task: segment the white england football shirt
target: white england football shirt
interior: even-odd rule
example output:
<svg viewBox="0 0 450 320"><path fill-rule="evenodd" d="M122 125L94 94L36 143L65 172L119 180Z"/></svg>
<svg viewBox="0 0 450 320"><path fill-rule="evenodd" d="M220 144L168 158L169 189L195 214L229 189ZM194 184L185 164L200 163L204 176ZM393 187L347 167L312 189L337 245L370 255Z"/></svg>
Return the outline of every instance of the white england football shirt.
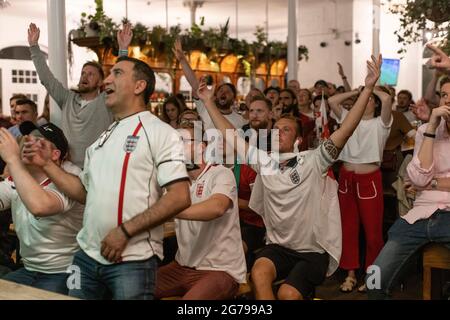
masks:
<svg viewBox="0 0 450 320"><path fill-rule="evenodd" d="M238 202L236 186L236 182L232 171L220 165L216 166L208 165L194 182L193 180L190 188L192 205L206 200L214 194L223 194L232 200L233 206L228 209L221 217L208 221L198 221L175 219L175 224L178 246L178 250L175 259L180 265L190 267L199 270L208 270L223 271L229 274L239 283L246 283L246 266L241 235L239 221Z"/></svg>
<svg viewBox="0 0 450 320"><path fill-rule="evenodd" d="M150 208L162 196L162 187L179 180L187 180L188 178L184 162L183 145L177 131L147 111L143 111L113 123L86 151L84 170L79 176L87 192L86 206L84 214L83 227L77 238L80 246L90 257L103 264L112 264L101 256L101 242L112 229ZM134 261L147 259L154 255L163 258L162 244L163 236L163 226L158 226L133 237L129 242L122 255L122 261Z"/></svg>
<svg viewBox="0 0 450 320"><path fill-rule="evenodd" d="M249 163L258 173L253 188L249 204L250 208L262 216L266 229L268 244L278 244L299 252L316 252L323 253L324 249L317 243L313 230L314 218L320 211L320 201L326 174L328 169L334 161L321 144L317 149L296 153L283 170L269 172L265 175L263 166L273 168L279 165L264 151L251 147Z"/></svg>
<svg viewBox="0 0 450 320"><path fill-rule="evenodd" d="M67 268L71 265L75 253L79 248L76 239L77 234L81 228L82 224L84 206L70 199L56 188L56 186L48 179L42 181L40 185L47 191L53 192L61 202L63 211L55 215L44 217L36 217L32 215L21 200L12 179L8 179L0 183L0 210L11 208L12 216L16 233L20 242L20 254L23 260L25 268L30 271L40 272L49 274L66 272ZM61 166L65 171L77 175L82 170L67 161Z"/></svg>

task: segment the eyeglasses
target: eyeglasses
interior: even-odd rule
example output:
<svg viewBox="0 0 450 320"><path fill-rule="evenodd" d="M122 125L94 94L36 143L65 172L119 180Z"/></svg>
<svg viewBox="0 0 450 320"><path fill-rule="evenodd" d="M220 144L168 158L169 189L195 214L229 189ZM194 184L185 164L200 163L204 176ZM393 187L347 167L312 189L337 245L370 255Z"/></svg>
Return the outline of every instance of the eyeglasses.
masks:
<svg viewBox="0 0 450 320"><path fill-rule="evenodd" d="M188 126L192 126L193 128L195 120L196 121L200 121L197 119L181 119L180 122L180 127L181 125Z"/></svg>
<svg viewBox="0 0 450 320"><path fill-rule="evenodd" d="M99 139L99 142L96 149L101 148L109 138L114 130L117 126L119 123L119 121L117 121L108 128L108 129L102 133Z"/></svg>

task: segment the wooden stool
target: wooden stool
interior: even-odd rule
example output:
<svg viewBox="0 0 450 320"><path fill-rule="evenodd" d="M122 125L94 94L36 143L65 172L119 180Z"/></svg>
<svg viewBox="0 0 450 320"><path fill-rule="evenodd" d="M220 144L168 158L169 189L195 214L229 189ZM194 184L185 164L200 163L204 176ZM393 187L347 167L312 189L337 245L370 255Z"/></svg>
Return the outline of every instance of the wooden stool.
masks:
<svg viewBox="0 0 450 320"><path fill-rule="evenodd" d="M450 270L450 250L445 245L441 244L434 243L426 246L423 251L423 300L431 300L431 268L445 269Z"/></svg>

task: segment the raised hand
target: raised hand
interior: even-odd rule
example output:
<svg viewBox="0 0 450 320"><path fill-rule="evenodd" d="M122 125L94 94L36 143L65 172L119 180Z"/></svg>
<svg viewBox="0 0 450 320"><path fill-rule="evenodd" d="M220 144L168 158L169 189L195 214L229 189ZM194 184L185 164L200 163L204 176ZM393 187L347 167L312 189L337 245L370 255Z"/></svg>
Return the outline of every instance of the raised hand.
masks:
<svg viewBox="0 0 450 320"><path fill-rule="evenodd" d="M18 161L20 161L20 156L19 145L18 145L16 140L8 130L4 128L0 128L0 157L4 160L6 164Z"/></svg>
<svg viewBox="0 0 450 320"><path fill-rule="evenodd" d="M342 66L339 62L337 63L338 67L338 72L341 77L345 77L345 74Z"/></svg>
<svg viewBox="0 0 450 320"><path fill-rule="evenodd" d="M41 167L43 167L53 160L51 160L52 154L52 149L51 142L43 139L36 139L36 137L28 135L24 137L24 142L22 152L22 158L25 164L32 164Z"/></svg>
<svg viewBox="0 0 450 320"><path fill-rule="evenodd" d="M119 45L119 49L123 50L127 50L129 45L131 42L133 36L132 27L130 23L125 23L122 29L117 32L117 40Z"/></svg>
<svg viewBox="0 0 450 320"><path fill-rule="evenodd" d="M430 118L431 110L427 103L426 103L425 99L422 98L418 100L416 104L412 104L410 108L410 109L416 117L417 118L425 122L428 122L429 118Z"/></svg>
<svg viewBox="0 0 450 320"><path fill-rule="evenodd" d="M380 77L382 61L382 58L381 53L376 59L372 54L372 61L367 61L367 65L368 71L365 81L365 86L370 88L374 88L376 83Z"/></svg>
<svg viewBox="0 0 450 320"><path fill-rule="evenodd" d="M433 53L432 57L431 57L430 61L432 68L444 69L448 71L450 71L450 57L445 54L441 49L430 44L427 44L427 48L431 50Z"/></svg>
<svg viewBox="0 0 450 320"><path fill-rule="evenodd" d="M429 126L430 125L435 129L439 126L441 119L442 118L443 118L448 121L450 121L450 106L444 105L439 107L432 110L429 122Z"/></svg>
<svg viewBox="0 0 450 320"><path fill-rule="evenodd" d="M200 81L198 90L197 91L197 96L203 101L208 101L214 99L215 85L210 86L210 88L208 88L208 86L206 83L206 77L202 77Z"/></svg>
<svg viewBox="0 0 450 320"><path fill-rule="evenodd" d="M178 37L175 42L174 47L172 50L177 60L180 62L186 59L186 58L183 51L180 39Z"/></svg>
<svg viewBox="0 0 450 320"><path fill-rule="evenodd" d="M28 42L30 46L33 46L38 44L38 42L40 34L40 30L34 23L30 23L28 30Z"/></svg>

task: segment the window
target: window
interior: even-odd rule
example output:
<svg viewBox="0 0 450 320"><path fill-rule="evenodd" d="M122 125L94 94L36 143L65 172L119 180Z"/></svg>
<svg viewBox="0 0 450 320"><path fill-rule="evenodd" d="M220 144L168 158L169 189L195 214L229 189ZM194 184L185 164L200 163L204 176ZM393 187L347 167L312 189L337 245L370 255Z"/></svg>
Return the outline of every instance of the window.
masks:
<svg viewBox="0 0 450 320"><path fill-rule="evenodd" d="M37 82L37 75L36 71L30 70L17 70L15 69L11 71L12 81L12 83L17 83L36 84Z"/></svg>

